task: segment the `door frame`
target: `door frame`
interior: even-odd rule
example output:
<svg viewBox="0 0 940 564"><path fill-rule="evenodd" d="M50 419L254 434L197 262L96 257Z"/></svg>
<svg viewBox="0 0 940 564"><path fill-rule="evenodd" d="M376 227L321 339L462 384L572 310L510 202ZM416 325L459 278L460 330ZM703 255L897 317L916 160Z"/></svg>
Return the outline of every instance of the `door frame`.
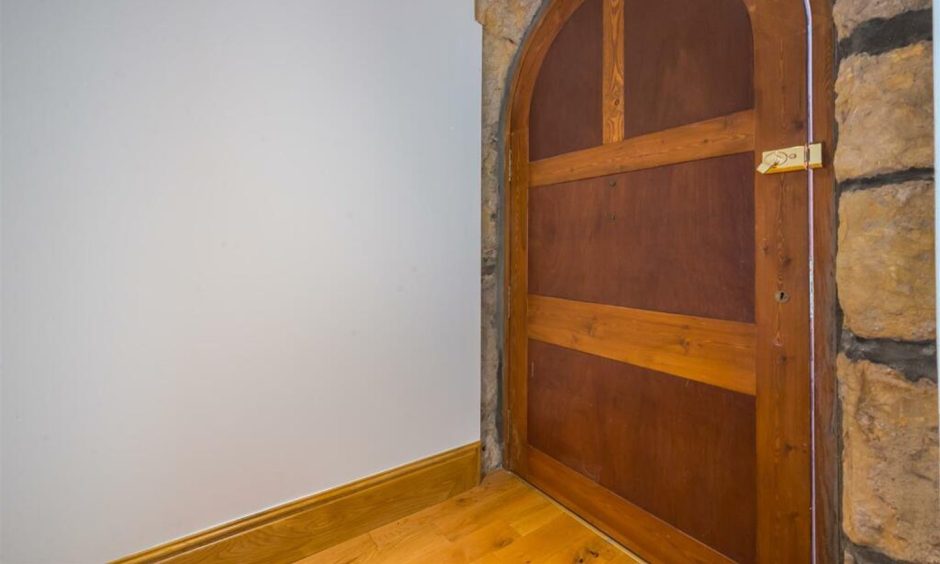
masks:
<svg viewBox="0 0 940 564"><path fill-rule="evenodd" d="M825 166L812 172L811 233L798 221L788 222L774 211L798 204L808 182L803 173L755 177L755 189L771 195L756 212L757 230L765 256L758 256L757 290L762 296L782 289L795 298L772 307L762 298L757 304L758 348L758 386L757 431L758 451L769 455L758 459L758 560L764 562L816 561L822 563L839 562L840 550L838 482L838 434L835 371L838 332L834 270L836 239L836 194L833 170L835 46L831 4L823 0L742 0L752 17L771 18L779 31L772 37L764 36L753 22L755 49L762 60L774 59L776 68L761 67L755 58L755 83L762 73L777 73L780 65L804 65L808 60L813 68L811 89L802 81L802 92L812 92L812 140L823 144ZM685 540L674 538L674 532L656 529L656 524L623 517L628 507L610 507L601 502L585 508L582 500L598 496L589 481L550 459L539 461L539 476L532 477L526 445L526 368L512 365L525 348L527 275L525 230L528 207L528 123L531 98L540 66L559 31L584 0L546 0L523 42L511 78L504 125L505 168L503 181L504 301L503 383L504 455L508 468L548 490L566 505L585 510L602 530L608 522L632 529L631 535L659 535L646 555L654 561L667 554L651 548L655 544L682 551ZM802 143L792 142L795 134L806 136L805 127L776 112L760 111L756 102L756 152ZM792 91L788 99L781 91L755 92L756 99L765 106L796 103ZM812 14L812 53L807 57L804 6ZM578 499L562 499L552 481L579 489ZM801 388L792 376L808 366L812 385ZM787 339L787 327L807 330L811 339ZM801 421L785 415L795 411L813 413ZM803 258L813 269L795 267ZM805 361L802 369L792 359ZM811 262L805 249L812 246ZM623 0L608 0L615 6Z"/></svg>

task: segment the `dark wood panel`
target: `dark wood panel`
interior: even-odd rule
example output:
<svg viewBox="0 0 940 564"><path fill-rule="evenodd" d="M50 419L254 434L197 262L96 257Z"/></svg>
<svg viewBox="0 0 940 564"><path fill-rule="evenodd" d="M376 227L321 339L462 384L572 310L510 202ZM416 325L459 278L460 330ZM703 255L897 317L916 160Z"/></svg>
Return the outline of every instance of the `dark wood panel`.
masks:
<svg viewBox="0 0 940 564"><path fill-rule="evenodd" d="M754 237L753 156L748 153L555 185L529 191L529 293L575 300L696 316L747 322L754 321Z"/></svg>
<svg viewBox="0 0 940 564"><path fill-rule="evenodd" d="M530 137L530 157L534 160L598 145L603 142L602 119L603 0L585 0L566 23L547 52L535 83L531 104L529 129Z"/></svg>
<svg viewBox="0 0 940 564"><path fill-rule="evenodd" d="M656 131L731 113L753 107L753 42L749 16L742 0L712 0L707 2L682 0L626 0L625 37L626 137Z"/></svg>
<svg viewBox="0 0 940 564"><path fill-rule="evenodd" d="M530 446L523 452L528 470L526 477L532 484L625 546L651 564L670 564L678 562L685 564L729 564L733 561L701 542L626 500L539 450Z"/></svg>
<svg viewBox="0 0 940 564"><path fill-rule="evenodd" d="M530 169L530 182L532 186L541 186L589 178L746 152L754 150L754 119L752 110L746 110L738 113L631 138L626 140L564 154L532 162Z"/></svg>
<svg viewBox="0 0 940 564"><path fill-rule="evenodd" d="M528 434L530 444L661 519L740 562L754 561L756 502L755 402L753 397L535 341L529 341L529 387Z"/></svg>
<svg viewBox="0 0 940 564"><path fill-rule="evenodd" d="M527 324L530 338L606 358L624 362L753 396L756 392L754 364L755 330L754 324L687 316L530 295L528 301Z"/></svg>

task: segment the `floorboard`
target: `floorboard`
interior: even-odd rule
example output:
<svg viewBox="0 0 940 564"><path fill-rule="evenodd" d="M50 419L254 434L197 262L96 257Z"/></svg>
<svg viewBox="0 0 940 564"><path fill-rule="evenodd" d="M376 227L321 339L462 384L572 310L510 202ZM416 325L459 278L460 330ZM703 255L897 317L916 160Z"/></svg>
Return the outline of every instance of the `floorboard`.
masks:
<svg viewBox="0 0 940 564"><path fill-rule="evenodd" d="M508 472L497 472L487 477L481 485L459 496L397 521L381 527L301 560L296 564L423 563L458 564L523 563L527 562L552 563L635 563L641 561L585 524L540 492Z"/></svg>

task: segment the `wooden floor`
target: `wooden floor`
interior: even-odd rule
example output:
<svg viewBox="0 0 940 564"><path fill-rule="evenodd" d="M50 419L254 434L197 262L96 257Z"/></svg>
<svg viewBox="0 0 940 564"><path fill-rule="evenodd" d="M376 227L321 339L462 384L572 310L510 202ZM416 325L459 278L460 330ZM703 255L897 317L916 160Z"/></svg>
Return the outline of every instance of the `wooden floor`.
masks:
<svg viewBox="0 0 940 564"><path fill-rule="evenodd" d="M541 493L511 474L500 472L489 476L481 485L457 497L357 537L300 561L305 564L390 563L402 564L413 563L457 564L468 563L629 563L640 562L622 549L599 535Z"/></svg>

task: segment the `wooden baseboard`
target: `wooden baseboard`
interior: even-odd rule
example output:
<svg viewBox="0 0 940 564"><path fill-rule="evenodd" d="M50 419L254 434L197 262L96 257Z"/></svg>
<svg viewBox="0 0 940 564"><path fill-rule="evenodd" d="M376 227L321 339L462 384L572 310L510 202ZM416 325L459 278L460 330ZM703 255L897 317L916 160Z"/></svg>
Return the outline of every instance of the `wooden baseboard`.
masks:
<svg viewBox="0 0 940 564"><path fill-rule="evenodd" d="M476 442L410 464L305 498L117 560L113 564L136 564L157 562L186 563L290 563L440 502L476 486L480 477L480 443Z"/></svg>

